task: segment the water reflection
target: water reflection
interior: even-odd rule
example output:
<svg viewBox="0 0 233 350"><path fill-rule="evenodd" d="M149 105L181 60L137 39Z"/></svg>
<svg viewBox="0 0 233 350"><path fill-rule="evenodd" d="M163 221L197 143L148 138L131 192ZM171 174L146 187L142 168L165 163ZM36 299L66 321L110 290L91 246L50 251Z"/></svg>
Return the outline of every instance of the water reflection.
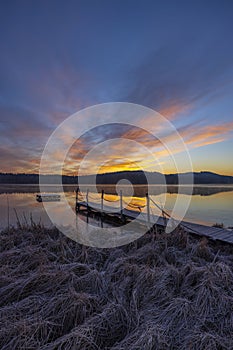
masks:
<svg viewBox="0 0 233 350"><path fill-rule="evenodd" d="M224 192L229 192L233 191L233 185L194 185L192 195L209 196ZM150 193L154 195L159 195L164 193L177 194L178 192L182 194L190 194L189 186L184 186L170 185L166 186L162 185L150 185ZM0 194L21 193L39 193L40 191L38 185L15 185L11 184L7 185L0 185ZM148 187L145 185L134 185L134 197L144 197L148 191ZM98 193L101 193L102 188L106 194L116 195L117 193L115 185L101 185L97 186ZM77 189L77 185L63 185L64 192L73 192ZM59 192L59 188L55 185L47 185L47 192ZM125 186L124 190L125 196L131 193L130 189ZM88 185L83 189L89 188L91 192L92 185Z"/></svg>
<svg viewBox="0 0 233 350"><path fill-rule="evenodd" d="M233 226L233 186L195 186L194 188L190 206L185 216L185 220L210 225L217 223L224 223L225 227ZM9 208L10 224L16 224L16 220L15 209L22 223L26 222L30 223L31 217L36 222L42 221L47 226L52 225L43 207L43 203L38 203L35 198L35 194L39 192L38 186L32 185L27 186L23 185L0 185L0 228L5 228L8 224L8 201L9 203ZM179 190L179 194L177 194L178 190L178 186L168 186L167 189L163 186L152 186L150 190L154 200L159 204L163 204L167 211L172 210L177 197L182 200L187 194L187 186L182 186ZM143 198L147 190L147 186L134 186L134 203L145 203ZM75 209L75 194L76 186L68 185L64 187L65 194L71 207ZM117 192L115 186L104 186L104 191L113 200ZM49 185L48 192L57 192L56 186ZM127 186L124 190L124 196L127 197ZM58 205L57 210L62 211L61 206L55 203L54 205ZM101 191L103 186L99 186L98 190ZM112 204L118 206L118 201ZM155 214L159 214L153 207ZM165 201L164 200L165 193Z"/></svg>

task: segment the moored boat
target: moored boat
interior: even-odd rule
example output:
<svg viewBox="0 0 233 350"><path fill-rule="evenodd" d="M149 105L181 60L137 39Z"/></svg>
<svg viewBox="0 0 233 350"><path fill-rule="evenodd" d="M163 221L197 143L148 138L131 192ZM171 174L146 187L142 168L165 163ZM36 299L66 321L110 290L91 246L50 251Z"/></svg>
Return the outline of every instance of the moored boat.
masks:
<svg viewBox="0 0 233 350"><path fill-rule="evenodd" d="M37 194L36 196L36 200L39 202L57 201L60 201L61 197L59 194L54 194L51 193L47 194Z"/></svg>

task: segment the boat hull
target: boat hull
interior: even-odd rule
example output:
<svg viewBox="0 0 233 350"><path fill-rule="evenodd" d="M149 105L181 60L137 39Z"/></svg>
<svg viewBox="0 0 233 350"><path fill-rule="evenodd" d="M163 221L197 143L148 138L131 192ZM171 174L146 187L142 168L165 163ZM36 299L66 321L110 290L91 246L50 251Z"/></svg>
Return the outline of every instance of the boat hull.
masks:
<svg viewBox="0 0 233 350"><path fill-rule="evenodd" d="M56 195L48 194L49 195L43 194L45 195L36 195L36 200L39 202L49 202L60 201L60 195Z"/></svg>

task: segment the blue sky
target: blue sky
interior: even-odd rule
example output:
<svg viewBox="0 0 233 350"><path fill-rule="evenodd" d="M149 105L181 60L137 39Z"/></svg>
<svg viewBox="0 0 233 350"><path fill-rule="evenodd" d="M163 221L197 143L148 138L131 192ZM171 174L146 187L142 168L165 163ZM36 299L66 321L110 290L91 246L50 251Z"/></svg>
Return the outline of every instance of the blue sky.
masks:
<svg viewBox="0 0 233 350"><path fill-rule="evenodd" d="M182 134L189 147L195 170L208 170L233 175L232 158L233 134L233 47L232 43L233 23L233 4L231 0L215 1L90 1L10 1L2 0L0 7L0 43L1 47L0 64L0 105L1 171L12 171L37 172L41 154L48 137L57 126L71 114L85 107L98 103L120 101L141 104L159 111L173 123ZM106 138L106 133L102 130L89 136L86 141L91 144ZM73 162L78 163L81 159L76 155Z"/></svg>

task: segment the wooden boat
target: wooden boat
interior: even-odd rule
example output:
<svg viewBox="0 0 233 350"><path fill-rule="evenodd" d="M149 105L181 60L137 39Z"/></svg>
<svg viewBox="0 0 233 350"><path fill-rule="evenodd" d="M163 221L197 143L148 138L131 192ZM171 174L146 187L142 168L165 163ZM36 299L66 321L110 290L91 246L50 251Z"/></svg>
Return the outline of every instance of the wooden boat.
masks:
<svg viewBox="0 0 233 350"><path fill-rule="evenodd" d="M54 194L50 193L48 194L37 194L36 196L36 200L39 202L45 202L56 201L60 201L61 197L59 194Z"/></svg>

